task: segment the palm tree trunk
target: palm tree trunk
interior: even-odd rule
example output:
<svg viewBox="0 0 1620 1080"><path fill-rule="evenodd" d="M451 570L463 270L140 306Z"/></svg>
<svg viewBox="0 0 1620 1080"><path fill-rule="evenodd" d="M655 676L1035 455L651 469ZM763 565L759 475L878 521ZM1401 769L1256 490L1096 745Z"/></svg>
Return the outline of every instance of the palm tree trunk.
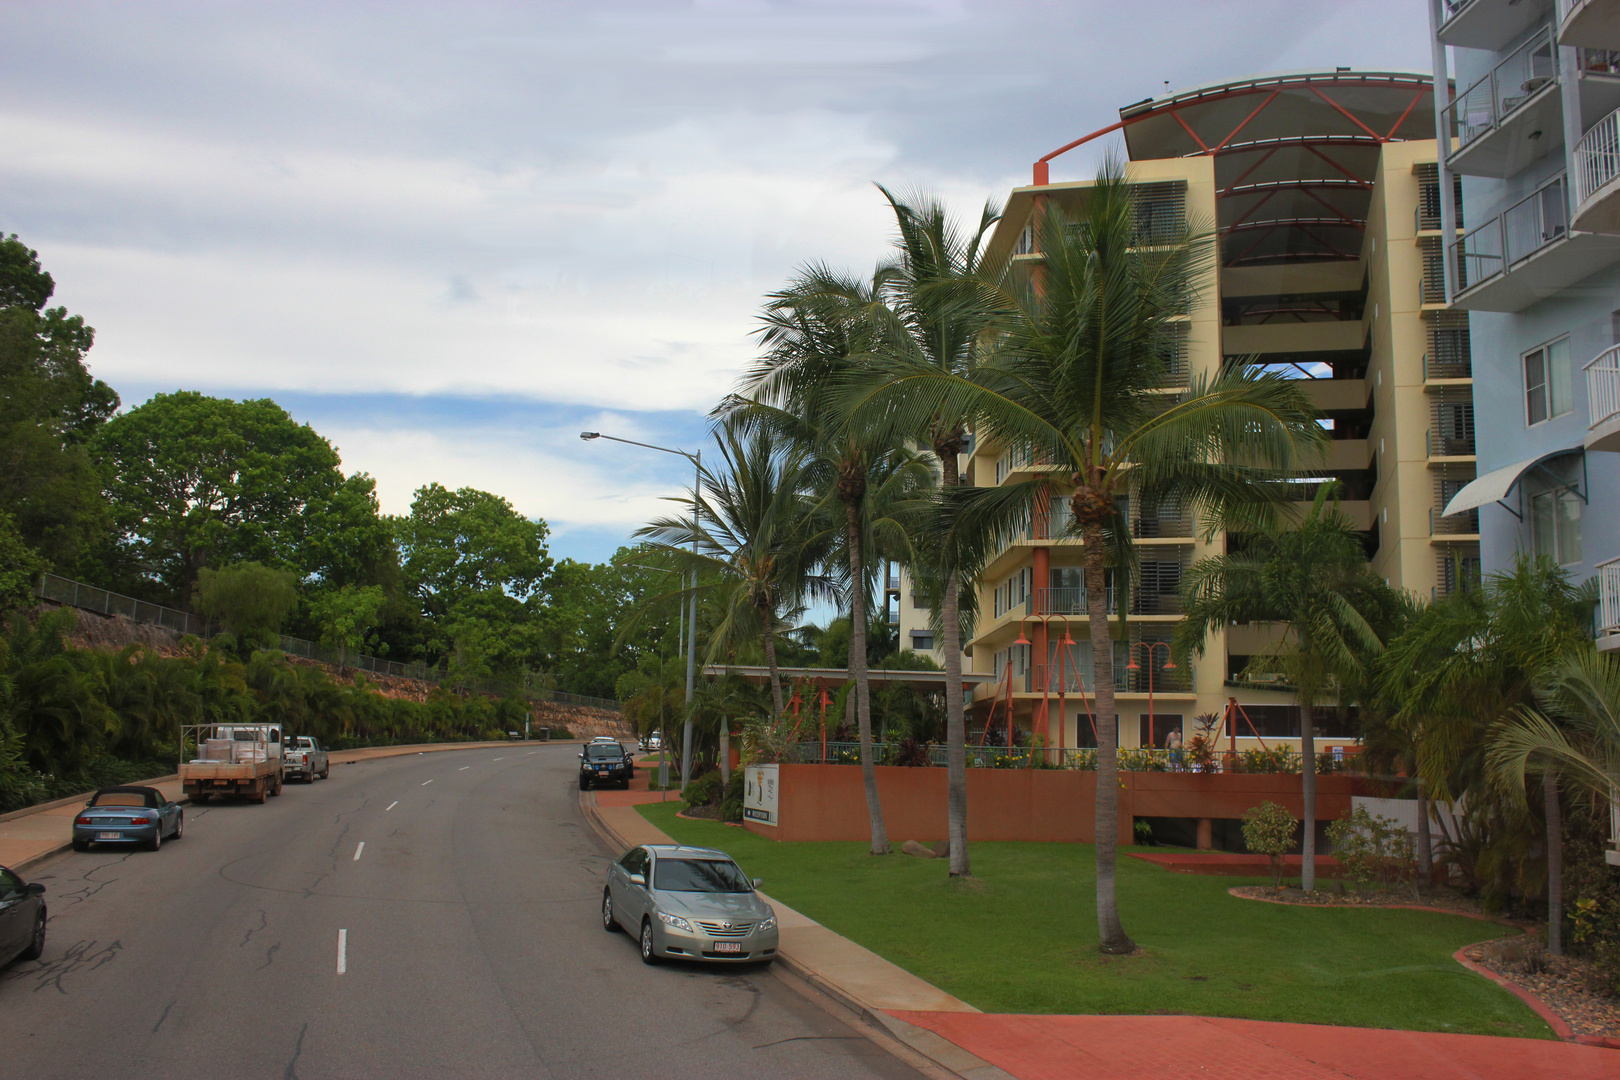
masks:
<svg viewBox="0 0 1620 1080"><path fill-rule="evenodd" d="M784 711L783 691L781 685L774 638L774 620L772 612L765 612L766 629L763 635L763 645L768 667L772 698L775 717L780 717Z"/></svg>
<svg viewBox="0 0 1620 1080"><path fill-rule="evenodd" d="M860 745L860 761L871 830L871 855L886 855L891 852L878 791L872 745L869 681L866 651L866 614L861 522L858 508L854 502L846 502L846 528L850 567L851 589L850 593L851 633L849 669L855 684L857 717Z"/></svg>
<svg viewBox="0 0 1620 1080"><path fill-rule="evenodd" d="M1118 732L1111 638L1109 634L1106 590L1104 532L1099 524L1088 524L1084 531L1084 551L1088 622L1093 655L1093 670L1098 738L1095 819L1096 902L1100 949L1104 954L1130 954L1137 947L1123 929L1117 905L1116 872L1118 833ZM1036 659L1041 666L1048 662L1045 657Z"/></svg>
<svg viewBox="0 0 1620 1080"><path fill-rule="evenodd" d="M1550 771L1543 775L1544 802L1547 836L1547 873L1548 919L1547 950L1549 955L1563 956L1562 941L1562 833L1557 774Z"/></svg>
<svg viewBox="0 0 1620 1080"><path fill-rule="evenodd" d="M941 626L946 673L948 826L951 877L967 876L971 874L967 845L967 807L965 745L966 737L963 698L958 583L955 565L942 566ZM948 445L936 448L942 464L942 487L948 492L958 484L958 449L953 439Z"/></svg>
<svg viewBox="0 0 1620 1080"><path fill-rule="evenodd" d="M1309 698L1302 697L1300 704L1301 716L1302 798L1303 810L1302 865L1301 889L1307 892L1313 891L1315 886L1316 826L1316 805L1317 787L1313 705Z"/></svg>

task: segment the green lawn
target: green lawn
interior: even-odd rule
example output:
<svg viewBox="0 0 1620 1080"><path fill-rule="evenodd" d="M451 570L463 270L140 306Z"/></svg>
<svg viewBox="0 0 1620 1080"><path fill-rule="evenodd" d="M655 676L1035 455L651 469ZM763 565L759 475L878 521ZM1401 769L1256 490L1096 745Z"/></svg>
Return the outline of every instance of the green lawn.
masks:
<svg viewBox="0 0 1620 1080"><path fill-rule="evenodd" d="M1093 847L1079 844L979 843L972 847L974 882L950 881L945 862L903 856L875 859L858 843L776 843L718 823L678 819L674 803L640 806L644 816L678 841L724 848L776 898L984 1011L1015 1013L1197 1014L1356 1026L1552 1038L1552 1031L1515 996L1459 966L1451 956L1461 946L1501 934L1504 928L1463 917L1403 910L1292 907L1236 899L1225 889L1261 880L1176 874L1132 858L1119 859L1119 900L1126 928L1144 951L1135 957L1103 957L1096 950Z"/></svg>

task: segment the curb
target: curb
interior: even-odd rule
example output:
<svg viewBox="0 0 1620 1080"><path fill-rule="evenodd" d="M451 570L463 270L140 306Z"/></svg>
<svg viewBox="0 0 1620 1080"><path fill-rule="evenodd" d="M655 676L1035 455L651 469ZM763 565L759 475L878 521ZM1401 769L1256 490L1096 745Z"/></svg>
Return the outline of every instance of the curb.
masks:
<svg viewBox="0 0 1620 1080"><path fill-rule="evenodd" d="M853 993L803 964L788 953L779 949L775 960L788 972L827 996L865 1022L948 1075L964 1080L1017 1080L1012 1075L933 1033L892 1016L866 1002ZM580 792L579 805L587 820L600 837L612 847L622 850L630 845L602 818L593 792Z"/></svg>
<svg viewBox="0 0 1620 1080"><path fill-rule="evenodd" d="M330 764L344 765L391 757L422 753L472 749L503 745L510 745L510 741L491 741L475 743L447 744L417 744L394 747L361 748L329 754ZM0 824L84 801L96 793L92 790L80 794L20 809L0 816ZM10 869L20 873L70 849L72 840L67 840L11 865ZM137 785L144 786L178 780L179 773L133 782ZM363 757L338 760L337 755L354 754L372 750L389 751L382 753L370 753ZM182 805L192 805L191 799L183 796L176 801ZM555 740L565 745L573 740Z"/></svg>

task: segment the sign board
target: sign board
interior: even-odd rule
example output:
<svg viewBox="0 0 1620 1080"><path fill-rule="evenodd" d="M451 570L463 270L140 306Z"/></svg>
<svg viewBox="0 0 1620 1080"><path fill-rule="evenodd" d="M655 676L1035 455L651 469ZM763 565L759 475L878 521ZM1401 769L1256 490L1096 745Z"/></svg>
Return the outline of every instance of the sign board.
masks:
<svg viewBox="0 0 1620 1080"><path fill-rule="evenodd" d="M749 765L745 771L745 786L744 819L772 826L778 826L779 766L775 764Z"/></svg>

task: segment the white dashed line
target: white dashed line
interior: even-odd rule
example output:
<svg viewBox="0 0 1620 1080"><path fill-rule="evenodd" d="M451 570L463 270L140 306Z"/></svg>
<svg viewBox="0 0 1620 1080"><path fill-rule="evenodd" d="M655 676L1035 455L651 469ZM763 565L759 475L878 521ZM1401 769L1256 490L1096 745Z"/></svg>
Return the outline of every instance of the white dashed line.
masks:
<svg viewBox="0 0 1620 1080"><path fill-rule="evenodd" d="M347 967L347 929L339 929L338 936L336 970L339 975L346 973Z"/></svg>
<svg viewBox="0 0 1620 1080"><path fill-rule="evenodd" d="M389 806L385 808L385 812L389 811L399 804L397 800L392 802Z"/></svg>
<svg viewBox="0 0 1620 1080"><path fill-rule="evenodd" d="M420 786L427 786L425 785L430 784L435 781L432 778L423 782Z"/></svg>
<svg viewBox="0 0 1620 1080"><path fill-rule="evenodd" d="M499 757L491 760L495 761L493 762L497 762L505 759L503 758L505 757Z"/></svg>
<svg viewBox="0 0 1620 1080"><path fill-rule="evenodd" d="M465 771L471 767L469 766L465 766L460 768L458 771Z"/></svg>
<svg viewBox="0 0 1620 1080"><path fill-rule="evenodd" d="M529 751L531 752L526 752L526 756L531 756L534 754L538 752L534 751Z"/></svg>
<svg viewBox="0 0 1620 1080"><path fill-rule="evenodd" d="M360 858L366 842L362 841L358 843L357 848L353 857L353 861L358 861Z"/></svg>

